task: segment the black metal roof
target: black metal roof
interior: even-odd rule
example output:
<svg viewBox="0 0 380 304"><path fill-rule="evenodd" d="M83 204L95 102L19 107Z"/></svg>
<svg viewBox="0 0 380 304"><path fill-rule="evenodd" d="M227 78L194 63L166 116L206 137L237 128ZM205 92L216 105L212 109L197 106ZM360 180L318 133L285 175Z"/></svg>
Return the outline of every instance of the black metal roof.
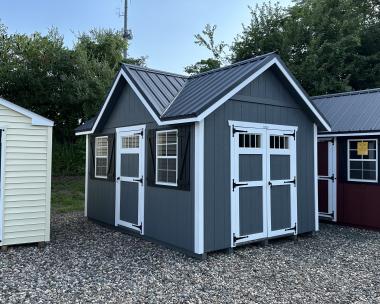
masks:
<svg viewBox="0 0 380 304"><path fill-rule="evenodd" d="M380 131L380 88L374 89L326 95L312 97L312 100L315 105L324 115L330 124L332 133L363 132L369 132Z"/></svg>
<svg viewBox="0 0 380 304"><path fill-rule="evenodd" d="M97 116L95 116L79 126L75 129L76 134L77 133L84 132L92 130L92 128L96 120Z"/></svg>
<svg viewBox="0 0 380 304"><path fill-rule="evenodd" d="M122 69L132 83L150 106L160 120L165 121L194 117L199 115L238 86L271 60L275 58L282 62L279 56L273 52L243 61L224 67L193 76L186 76L165 72L144 67L126 64L122 64ZM81 132L90 131L93 127L96 117L90 122L85 124L76 129L76 132ZM289 73L294 81L299 85L296 79ZM306 92L301 88L302 92L307 96ZM283 67L289 72L285 66Z"/></svg>

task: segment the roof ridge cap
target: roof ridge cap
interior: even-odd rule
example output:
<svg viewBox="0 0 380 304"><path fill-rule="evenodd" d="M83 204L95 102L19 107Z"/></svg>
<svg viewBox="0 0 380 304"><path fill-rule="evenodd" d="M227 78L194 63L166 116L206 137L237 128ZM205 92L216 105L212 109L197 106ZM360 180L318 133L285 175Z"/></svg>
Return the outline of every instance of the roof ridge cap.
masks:
<svg viewBox="0 0 380 304"><path fill-rule="evenodd" d="M190 78L188 76L166 71L150 68L137 65L123 63L122 65L127 68L135 69L139 70L146 71L159 74L169 75L186 79Z"/></svg>
<svg viewBox="0 0 380 304"><path fill-rule="evenodd" d="M272 55L277 55L277 52L272 52L257 56L244 60L233 63L226 66L214 69L204 72L188 77L189 80L204 76L205 75L206 75L217 72L235 67L241 65L246 64L260 60Z"/></svg>
<svg viewBox="0 0 380 304"><path fill-rule="evenodd" d="M380 88L374 88L372 89L368 89L355 91L351 91L336 93L328 94L313 96L310 98L314 100L319 99L324 99L336 97L348 96L353 95L351 96L358 95L368 94L380 92Z"/></svg>

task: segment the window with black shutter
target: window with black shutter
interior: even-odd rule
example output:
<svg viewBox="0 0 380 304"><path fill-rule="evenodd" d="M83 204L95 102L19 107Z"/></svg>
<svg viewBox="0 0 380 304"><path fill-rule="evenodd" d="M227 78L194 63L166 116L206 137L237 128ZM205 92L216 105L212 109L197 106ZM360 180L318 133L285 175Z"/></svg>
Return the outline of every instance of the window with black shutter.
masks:
<svg viewBox="0 0 380 304"><path fill-rule="evenodd" d="M101 179L111 181L113 181L115 177L115 134L104 135L94 136L90 138L90 153L89 157L90 159L89 168L90 178L95 179Z"/></svg>
<svg viewBox="0 0 380 304"><path fill-rule="evenodd" d="M191 126L186 124L185 126L173 127L169 129L150 130L148 133L147 177L148 185L158 187L168 187L180 190L190 190L190 164Z"/></svg>

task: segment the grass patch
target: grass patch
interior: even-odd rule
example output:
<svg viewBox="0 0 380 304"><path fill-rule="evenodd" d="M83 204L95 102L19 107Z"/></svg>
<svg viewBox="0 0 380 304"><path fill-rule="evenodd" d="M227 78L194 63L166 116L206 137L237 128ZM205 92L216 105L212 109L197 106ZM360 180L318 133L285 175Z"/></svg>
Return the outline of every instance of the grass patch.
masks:
<svg viewBox="0 0 380 304"><path fill-rule="evenodd" d="M63 213L73 211L84 211L85 189L85 184L84 177L83 176L79 177L52 177L52 210L59 213Z"/></svg>

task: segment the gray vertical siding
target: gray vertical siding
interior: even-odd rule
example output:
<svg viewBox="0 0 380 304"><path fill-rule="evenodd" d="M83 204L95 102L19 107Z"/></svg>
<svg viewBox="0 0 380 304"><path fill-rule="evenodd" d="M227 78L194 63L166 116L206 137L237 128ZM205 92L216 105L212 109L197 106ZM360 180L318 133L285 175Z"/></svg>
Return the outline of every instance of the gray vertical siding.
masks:
<svg viewBox="0 0 380 304"><path fill-rule="evenodd" d="M230 247L230 177L230 129L228 125L228 120L233 120L262 123L298 126L297 140L298 222L298 228L299 234L315 230L314 203L314 164L313 123L311 119L300 106L295 96L273 70L269 70L258 78L205 119L205 172L204 201L205 225L204 229L205 249L208 252Z"/></svg>
<svg viewBox="0 0 380 304"><path fill-rule="evenodd" d="M194 128L191 128L191 191L185 191L174 190L170 188L162 188L145 186L145 206L144 215L145 228L144 226L145 235L168 244L190 251L194 251ZM102 128L96 132L100 133L114 133L116 128L144 124L146 124L147 132L153 128L158 128L154 120L141 102L129 86L125 86L120 88L114 99L110 105L109 110L101 124ZM115 183L106 181L89 179L88 192L88 217L114 226L115 216ZM149 155L147 137L144 137L146 150L145 172L147 168L147 160ZM146 171L144 176L147 176Z"/></svg>

